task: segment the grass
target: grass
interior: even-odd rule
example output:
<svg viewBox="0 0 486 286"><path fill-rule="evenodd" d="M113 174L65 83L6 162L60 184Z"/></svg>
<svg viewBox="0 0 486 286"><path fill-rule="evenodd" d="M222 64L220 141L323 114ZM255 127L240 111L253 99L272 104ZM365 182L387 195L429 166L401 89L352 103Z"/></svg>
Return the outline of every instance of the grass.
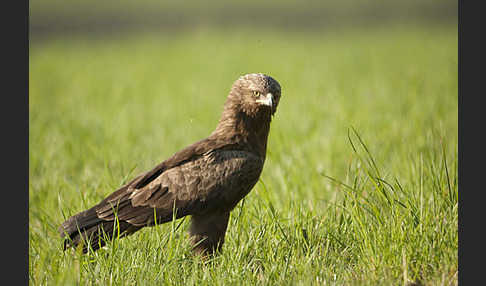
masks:
<svg viewBox="0 0 486 286"><path fill-rule="evenodd" d="M388 27L374 30L360 29L321 33L288 33L259 30L226 31L209 29L179 34L146 34L104 39L70 38L30 44L29 146L29 282L33 285L244 285L402 285L409 281L420 281L426 285L456 285L458 268L457 197L457 27ZM93 254L83 255L74 251L63 252L57 228L64 219L93 205L138 173L147 170L183 147L208 135L216 125L228 90L237 76L250 72L264 72L276 78L282 86L282 98L271 128L267 159L261 179L250 194L232 212L222 255L207 263L191 255L187 232L189 218L147 229L110 244Z"/></svg>

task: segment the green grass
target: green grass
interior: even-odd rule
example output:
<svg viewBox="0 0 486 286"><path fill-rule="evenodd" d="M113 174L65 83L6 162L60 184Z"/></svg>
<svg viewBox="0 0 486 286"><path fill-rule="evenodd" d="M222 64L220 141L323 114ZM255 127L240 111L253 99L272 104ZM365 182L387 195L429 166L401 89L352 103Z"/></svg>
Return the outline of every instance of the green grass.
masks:
<svg viewBox="0 0 486 286"><path fill-rule="evenodd" d="M332 33L288 33L259 30L238 31L204 30L175 35L151 34L104 39L75 38L30 44L29 146L29 282L33 285L340 285L402 285L406 281L420 280L427 285L457 285L458 258L457 209L457 27L389 27L379 29L343 30ZM238 76L250 72L264 72L276 78L282 86L282 98L271 128L267 158L261 180L247 197L232 212L222 255L207 263L191 255L187 232L189 219L145 229L132 236L113 242L94 254L82 255L73 251L63 252L57 228L64 219L95 204L137 173L148 170L181 148L207 136L215 127L231 84Z"/></svg>

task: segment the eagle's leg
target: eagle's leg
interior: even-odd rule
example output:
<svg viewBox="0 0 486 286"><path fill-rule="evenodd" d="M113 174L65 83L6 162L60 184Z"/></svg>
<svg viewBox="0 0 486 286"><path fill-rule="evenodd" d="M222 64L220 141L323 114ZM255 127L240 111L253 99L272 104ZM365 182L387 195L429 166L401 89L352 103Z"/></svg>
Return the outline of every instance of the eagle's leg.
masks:
<svg viewBox="0 0 486 286"><path fill-rule="evenodd" d="M201 215L193 215L189 232L193 246L193 252L204 256L213 254L217 251L220 252L224 242L224 238L228 223L230 212L221 212Z"/></svg>

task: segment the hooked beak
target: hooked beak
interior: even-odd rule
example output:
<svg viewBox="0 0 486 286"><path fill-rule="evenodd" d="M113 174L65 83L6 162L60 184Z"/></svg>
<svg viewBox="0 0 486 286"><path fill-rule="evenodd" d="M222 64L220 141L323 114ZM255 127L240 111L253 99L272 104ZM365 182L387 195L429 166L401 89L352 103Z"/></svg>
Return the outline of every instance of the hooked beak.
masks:
<svg viewBox="0 0 486 286"><path fill-rule="evenodd" d="M256 102L264 105L272 107L273 105L273 95L270 93L268 93L261 99L256 100Z"/></svg>

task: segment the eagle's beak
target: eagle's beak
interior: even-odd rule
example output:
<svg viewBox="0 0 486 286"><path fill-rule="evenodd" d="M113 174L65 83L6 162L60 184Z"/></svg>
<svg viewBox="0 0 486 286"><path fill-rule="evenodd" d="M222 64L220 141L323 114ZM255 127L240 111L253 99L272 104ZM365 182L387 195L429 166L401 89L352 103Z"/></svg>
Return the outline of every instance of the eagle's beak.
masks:
<svg viewBox="0 0 486 286"><path fill-rule="evenodd" d="M267 93L264 98L256 100L256 102L264 105L272 107L273 105L273 95L271 93Z"/></svg>

